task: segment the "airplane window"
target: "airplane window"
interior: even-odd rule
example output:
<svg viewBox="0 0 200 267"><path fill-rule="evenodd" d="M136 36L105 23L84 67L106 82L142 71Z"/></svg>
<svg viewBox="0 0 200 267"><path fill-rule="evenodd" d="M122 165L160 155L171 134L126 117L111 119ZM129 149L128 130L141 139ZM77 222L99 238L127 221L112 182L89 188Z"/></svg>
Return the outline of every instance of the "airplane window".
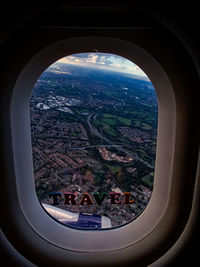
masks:
<svg viewBox="0 0 200 267"><path fill-rule="evenodd" d="M62 58L46 69L38 79L33 89L30 104L31 130L33 162L36 194L43 208L55 219L68 226L83 229L100 229L121 226L135 219L145 208L150 200L153 188L156 150L157 134L158 106L156 94L153 85L145 73L136 65L127 59L117 55L97 52L75 54Z"/></svg>

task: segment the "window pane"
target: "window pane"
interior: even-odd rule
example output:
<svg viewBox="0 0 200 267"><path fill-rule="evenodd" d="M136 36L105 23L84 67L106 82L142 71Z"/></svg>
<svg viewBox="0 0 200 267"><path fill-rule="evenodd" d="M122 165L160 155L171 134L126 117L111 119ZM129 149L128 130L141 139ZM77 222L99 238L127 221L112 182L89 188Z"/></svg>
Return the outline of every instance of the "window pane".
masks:
<svg viewBox="0 0 200 267"><path fill-rule="evenodd" d="M50 66L38 79L34 87L30 103L31 129L35 187L38 198L46 211L57 220L69 226L85 229L97 229L115 227L129 222L137 217L146 207L150 199L153 188L157 133L158 104L154 88L150 80L140 68L132 62L122 57L112 54L91 52L71 55L61 59Z"/></svg>

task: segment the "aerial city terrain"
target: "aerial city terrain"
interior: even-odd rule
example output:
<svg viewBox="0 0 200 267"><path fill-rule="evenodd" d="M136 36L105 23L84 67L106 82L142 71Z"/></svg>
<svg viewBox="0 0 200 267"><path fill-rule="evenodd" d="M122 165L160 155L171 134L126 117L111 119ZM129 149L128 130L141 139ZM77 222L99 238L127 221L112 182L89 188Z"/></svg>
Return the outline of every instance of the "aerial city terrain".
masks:
<svg viewBox="0 0 200 267"><path fill-rule="evenodd" d="M49 67L38 79L33 90L30 102L30 109L32 142L33 162L36 192L40 203L52 204L53 201L49 194L56 191L61 193L57 207L75 213L86 213L103 215L109 217L113 227L122 225L137 217L146 207L150 199L153 187L156 150L158 106L156 94L152 83L147 79L125 73L62 63L60 62ZM131 192L131 197L134 201L130 204L111 204L107 197L100 206L94 201L93 205L79 205L79 200L86 191L92 198L94 193L108 193L116 192L122 195L118 198L123 200L123 192ZM66 205L64 198L64 193L75 193L77 200L77 205Z"/></svg>

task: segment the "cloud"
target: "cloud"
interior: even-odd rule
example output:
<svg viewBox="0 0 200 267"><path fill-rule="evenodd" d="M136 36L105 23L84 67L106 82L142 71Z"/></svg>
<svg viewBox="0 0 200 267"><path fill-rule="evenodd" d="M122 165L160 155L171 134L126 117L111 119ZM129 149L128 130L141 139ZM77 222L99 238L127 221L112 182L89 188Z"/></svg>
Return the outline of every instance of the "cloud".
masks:
<svg viewBox="0 0 200 267"><path fill-rule="evenodd" d="M99 57L97 54L89 54L87 59L86 60L87 63L96 64Z"/></svg>
<svg viewBox="0 0 200 267"><path fill-rule="evenodd" d="M77 63L80 63L82 61L76 58L73 60Z"/></svg>
<svg viewBox="0 0 200 267"><path fill-rule="evenodd" d="M63 58L56 62L76 65L83 66L98 68L121 72L147 77L145 73L135 64L127 59L123 58L123 57L111 54L101 53L97 52L99 53L81 53L68 56Z"/></svg>
<svg viewBox="0 0 200 267"><path fill-rule="evenodd" d="M104 62L107 66L112 65L114 63L110 60L106 59Z"/></svg>

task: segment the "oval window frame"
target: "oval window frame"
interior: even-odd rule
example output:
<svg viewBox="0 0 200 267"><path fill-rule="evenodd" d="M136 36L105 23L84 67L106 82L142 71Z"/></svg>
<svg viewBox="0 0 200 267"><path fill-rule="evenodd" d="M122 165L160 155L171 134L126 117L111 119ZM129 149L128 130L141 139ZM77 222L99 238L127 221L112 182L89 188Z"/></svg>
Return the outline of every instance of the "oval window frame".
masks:
<svg viewBox="0 0 200 267"><path fill-rule="evenodd" d="M104 37L83 37L68 39L52 44L44 49L29 61L21 73L15 85L12 96L11 113L12 138L14 161L18 195L20 207L28 223L34 231L40 235L46 241L60 248L68 250L83 252L104 252L113 251L130 247L139 242L152 233L163 217L168 207L170 189L172 173L175 139L176 105L172 86L168 77L163 69L156 60L141 48L129 42L119 39ZM97 231L80 230L69 228L59 224L47 215L41 207L34 191L34 181L32 159L30 129L29 106L30 95L35 82L41 73L51 64L61 57L80 52L85 52L95 50L102 52L117 54L126 58L132 61L140 67L148 76L152 82L157 93L159 108L158 130L154 188L150 201L143 213L135 220L126 225L114 229ZM165 124L160 122L165 121Z"/></svg>

